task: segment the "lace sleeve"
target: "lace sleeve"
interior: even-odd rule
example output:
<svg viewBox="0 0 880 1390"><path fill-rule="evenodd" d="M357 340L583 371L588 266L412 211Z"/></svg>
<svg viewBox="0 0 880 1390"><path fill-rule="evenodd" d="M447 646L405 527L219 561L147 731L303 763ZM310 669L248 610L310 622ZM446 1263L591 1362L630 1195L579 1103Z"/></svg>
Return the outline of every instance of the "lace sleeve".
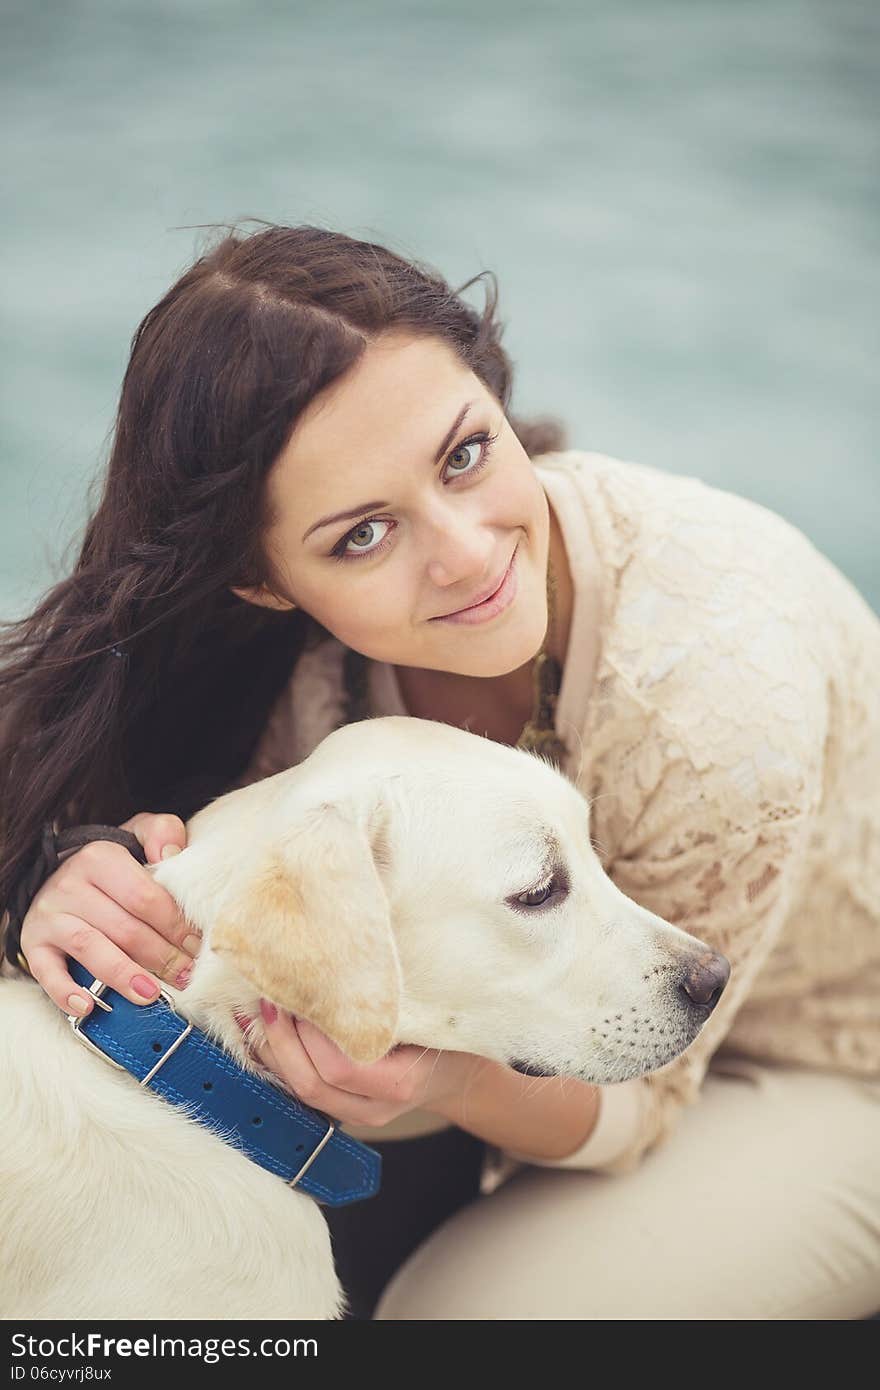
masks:
<svg viewBox="0 0 880 1390"><path fill-rule="evenodd" d="M783 806L768 807L761 818L747 827L727 828L722 836L710 833L711 818L701 811L712 806L711 774L706 778L678 763L670 767L652 799L652 820L666 824L630 853L615 860L611 877L624 894L724 953L731 963L731 976L723 998L691 1046L671 1063L649 1075L602 1089L598 1123L582 1148L560 1160L527 1158L540 1166L591 1169L613 1173L631 1172L651 1148L667 1140L683 1106L695 1103L711 1058L722 1042L758 974L772 950L798 890L815 804L815 777L789 787ZM682 813L682 806L692 807L690 816Z"/></svg>
<svg viewBox="0 0 880 1390"><path fill-rule="evenodd" d="M645 903L665 907L667 920L679 916L675 923L724 953L731 963L731 977L722 999L693 1044L675 1061L642 1079L643 1097L638 1132L610 1166L608 1171L629 1171L649 1148L669 1137L681 1106L695 1103L712 1055L719 1048L778 938L800 885L804 849L809 837L811 813L806 803L781 821L768 820L750 830L727 836L721 860L710 853L701 856L686 853L666 861L648 859L621 867L615 878L623 891ZM689 911L676 914L670 909L696 888L702 901Z"/></svg>
<svg viewBox="0 0 880 1390"><path fill-rule="evenodd" d="M595 786L602 798L594 804L594 835L609 848L603 866L622 893L728 956L732 974L721 1001L687 1052L654 1073L604 1090L597 1127L581 1150L550 1166L595 1168L615 1173L633 1170L647 1151L670 1136L683 1106L695 1103L706 1071L791 916L801 911L798 893L807 878L810 847L824 812L822 803L831 706L830 673L835 663L824 643L829 627L816 619L823 609L815 594L817 575L806 543L767 521L767 545L756 542L754 520L750 537L720 526L717 543L684 552L681 528L671 527L646 564L632 569L597 695L598 717L586 736L593 738ZM677 579L678 596L668 597Z"/></svg>

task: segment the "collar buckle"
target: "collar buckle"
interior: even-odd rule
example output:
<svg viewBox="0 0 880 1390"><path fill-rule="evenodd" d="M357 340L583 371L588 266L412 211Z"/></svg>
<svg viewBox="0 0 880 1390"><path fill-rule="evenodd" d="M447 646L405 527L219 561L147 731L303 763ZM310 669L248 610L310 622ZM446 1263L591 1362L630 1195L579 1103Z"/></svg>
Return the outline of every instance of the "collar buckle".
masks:
<svg viewBox="0 0 880 1390"><path fill-rule="evenodd" d="M74 1034L80 1042L117 1069L128 1072L130 1070L111 1057L83 1031L82 1026L92 1014L83 1017L68 1013L67 1018ZM191 1032L194 1026L190 1021L148 1072L138 1083L142 1087L146 1086ZM87 990L94 998L96 1006L105 1012L112 1013L113 1007L103 1001L102 996L108 987L105 983L95 978ZM174 1015L179 1018L172 997L165 989L160 987L160 996ZM158 998L149 1005L140 1007L151 1008L158 1004Z"/></svg>
<svg viewBox="0 0 880 1390"><path fill-rule="evenodd" d="M66 1015L75 1037L95 1054L175 1106L193 1107L198 1121L252 1161L323 1205L339 1206L374 1196L380 1187L381 1154L345 1133L337 1121L232 1062L228 1052L180 1015L170 994L163 988L153 1004L137 1005L92 975L91 971L71 958L69 967L72 977L91 994L95 1006L88 1016ZM160 1071L185 1040L191 1041L183 1064ZM287 1177L309 1144L313 1149L292 1177ZM254 1120L254 1105L269 1107ZM253 1130L254 1123L261 1125L259 1140ZM213 1090L217 1093L208 1100L203 1093ZM94 1019L91 1038L87 1026Z"/></svg>

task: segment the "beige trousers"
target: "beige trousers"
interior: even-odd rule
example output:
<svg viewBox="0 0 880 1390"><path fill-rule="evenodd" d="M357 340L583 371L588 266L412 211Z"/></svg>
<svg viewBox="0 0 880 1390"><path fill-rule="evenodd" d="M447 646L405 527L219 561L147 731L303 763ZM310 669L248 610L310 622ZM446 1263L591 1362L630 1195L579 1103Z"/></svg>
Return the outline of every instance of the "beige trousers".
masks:
<svg viewBox="0 0 880 1390"><path fill-rule="evenodd" d="M646 1156L636 1171L622 1176L534 1167L518 1172L500 1188L459 1211L410 1256L385 1288L374 1317L385 1320L597 1320L844 1320L864 1318L880 1311L880 1079L858 1079L830 1073L769 1066L730 1057L713 1062L696 1104L684 1110L669 1141Z"/></svg>

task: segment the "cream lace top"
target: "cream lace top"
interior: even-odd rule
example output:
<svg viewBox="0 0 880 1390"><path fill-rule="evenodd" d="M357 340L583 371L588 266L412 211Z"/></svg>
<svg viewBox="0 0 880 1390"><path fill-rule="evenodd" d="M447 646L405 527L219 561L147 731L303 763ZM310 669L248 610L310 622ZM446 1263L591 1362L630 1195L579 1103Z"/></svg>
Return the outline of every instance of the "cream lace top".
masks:
<svg viewBox="0 0 880 1390"><path fill-rule="evenodd" d="M768 509L697 481L593 453L572 450L542 456L533 462L561 528L574 582L572 622L555 724L570 748L565 773L592 802L592 837L604 869L621 891L668 921L693 932L729 957L733 974L720 1004L687 1052L651 1075L602 1088L598 1123L582 1148L561 1160L527 1158L542 1166L626 1172L669 1135L681 1107L695 1102L710 1060L731 1052L773 1063L825 1069L860 1075L880 1073L880 622L850 583L799 531ZM341 644L332 638L301 658L239 786L301 761L345 716ZM386 1127L344 1126L366 1142L415 1135L447 1124L435 1115L414 1110ZM405 713L392 665L368 663L372 712ZM489 1148L482 1189L489 1192L526 1158Z"/></svg>

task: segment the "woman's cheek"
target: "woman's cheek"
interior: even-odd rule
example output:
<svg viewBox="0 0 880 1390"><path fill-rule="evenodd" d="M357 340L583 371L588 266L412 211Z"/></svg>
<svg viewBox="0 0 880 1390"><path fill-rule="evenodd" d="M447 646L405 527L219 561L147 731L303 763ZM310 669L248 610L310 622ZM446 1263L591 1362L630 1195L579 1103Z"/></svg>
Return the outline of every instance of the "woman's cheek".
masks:
<svg viewBox="0 0 880 1390"><path fill-rule="evenodd" d="M535 536L544 523L544 513L547 504L543 489L528 459L525 469L512 469L507 472L499 471L494 480L492 499L498 521L511 529L524 528Z"/></svg>
<svg viewBox="0 0 880 1390"><path fill-rule="evenodd" d="M378 661L405 661L402 645L412 625L413 615L406 602L406 597L419 591L415 579L391 563L390 554L384 561L376 561L376 572L351 585L344 602L337 600L328 620L320 620L343 643ZM375 562L354 560L349 563L357 575L359 565L370 566Z"/></svg>

